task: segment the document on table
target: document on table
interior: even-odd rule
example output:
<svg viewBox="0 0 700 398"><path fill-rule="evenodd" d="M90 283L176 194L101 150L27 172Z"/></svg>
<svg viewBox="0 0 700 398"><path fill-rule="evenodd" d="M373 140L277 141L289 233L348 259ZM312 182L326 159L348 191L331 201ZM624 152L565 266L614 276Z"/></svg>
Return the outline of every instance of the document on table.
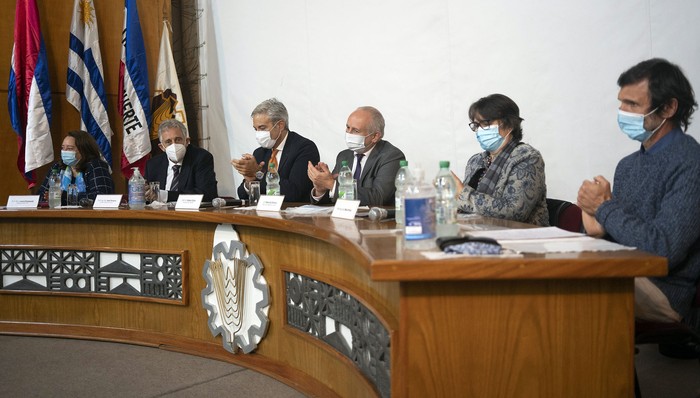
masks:
<svg viewBox="0 0 700 398"><path fill-rule="evenodd" d="M504 249L511 250L516 253L557 253L570 252L633 250L637 249L601 239L596 239L580 233L571 232L555 227L543 227L541 228L515 229L507 229L488 231L471 231L466 234L470 236L479 237L488 237L497 240Z"/></svg>
<svg viewBox="0 0 700 398"><path fill-rule="evenodd" d="M317 215L326 215L330 216L334 209L335 208L332 206L304 205L300 206L287 208L282 212L288 215L302 216ZM360 206L357 211L356 216L361 217L365 217L368 215L369 209L367 206Z"/></svg>
<svg viewBox="0 0 700 398"><path fill-rule="evenodd" d="M315 215L330 215L333 211L334 207L330 206L306 205L296 207L289 207L282 211L286 214L289 214L302 216Z"/></svg>

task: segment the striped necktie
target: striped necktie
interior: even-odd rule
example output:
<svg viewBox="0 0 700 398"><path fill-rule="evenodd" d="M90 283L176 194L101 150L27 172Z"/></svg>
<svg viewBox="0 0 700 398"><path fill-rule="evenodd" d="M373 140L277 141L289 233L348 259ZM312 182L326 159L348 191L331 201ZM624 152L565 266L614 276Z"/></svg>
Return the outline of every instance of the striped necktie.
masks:
<svg viewBox="0 0 700 398"><path fill-rule="evenodd" d="M181 166L179 165L174 165L172 166L173 174L173 179L171 183L170 191L178 191L179 180L180 174L180 170Z"/></svg>
<svg viewBox="0 0 700 398"><path fill-rule="evenodd" d="M277 161L277 157L278 149L274 148L276 149L273 149L269 160L268 163L268 168L270 164L275 164L275 169L279 170L278 169L278 167L279 165Z"/></svg>

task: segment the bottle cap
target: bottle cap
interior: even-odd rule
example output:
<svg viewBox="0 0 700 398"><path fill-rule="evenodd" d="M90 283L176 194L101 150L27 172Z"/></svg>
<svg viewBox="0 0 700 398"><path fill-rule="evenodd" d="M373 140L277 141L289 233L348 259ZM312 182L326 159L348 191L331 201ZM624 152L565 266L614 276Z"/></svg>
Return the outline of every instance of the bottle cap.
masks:
<svg viewBox="0 0 700 398"><path fill-rule="evenodd" d="M408 166L408 161L406 160L400 160L400 167L404 167Z"/></svg>
<svg viewBox="0 0 700 398"><path fill-rule="evenodd" d="M342 161L341 162L341 166L348 166L348 161L344 160Z"/></svg>
<svg viewBox="0 0 700 398"><path fill-rule="evenodd" d="M440 168L449 168L450 166L450 161L440 161L439 164Z"/></svg>

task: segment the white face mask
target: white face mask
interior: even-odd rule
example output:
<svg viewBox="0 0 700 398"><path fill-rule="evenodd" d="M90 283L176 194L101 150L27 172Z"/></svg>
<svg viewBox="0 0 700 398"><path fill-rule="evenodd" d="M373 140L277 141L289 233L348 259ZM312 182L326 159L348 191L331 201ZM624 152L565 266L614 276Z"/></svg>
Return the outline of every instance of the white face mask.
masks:
<svg viewBox="0 0 700 398"><path fill-rule="evenodd" d="M177 143L173 143L167 147L165 151L168 159L174 163L181 163L184 158L186 152L186 148L184 145Z"/></svg>
<svg viewBox="0 0 700 398"><path fill-rule="evenodd" d="M347 133L345 133L345 138L348 149L349 149L357 153L362 153L365 148L365 144L364 144L366 136L359 135Z"/></svg>
<svg viewBox="0 0 700 398"><path fill-rule="evenodd" d="M267 149L273 148L276 142L276 139L273 140L270 135L271 131L275 127L277 123L275 123L272 127L270 131L264 131L260 130L256 131L256 139L259 145L264 148Z"/></svg>

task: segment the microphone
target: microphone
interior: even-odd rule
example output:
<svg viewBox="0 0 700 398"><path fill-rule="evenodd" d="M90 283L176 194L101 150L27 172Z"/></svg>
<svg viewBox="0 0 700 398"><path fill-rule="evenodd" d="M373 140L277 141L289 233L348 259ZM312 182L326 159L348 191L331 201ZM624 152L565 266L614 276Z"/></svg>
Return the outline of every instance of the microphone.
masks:
<svg viewBox="0 0 700 398"><path fill-rule="evenodd" d="M395 218L395 210L388 210L383 208L377 207L372 207L369 211L368 215L370 220L375 221L379 221L384 219Z"/></svg>
<svg viewBox="0 0 700 398"><path fill-rule="evenodd" d="M213 208L219 209L226 206L240 206L243 202L239 199L227 198L223 198L217 197L212 200L211 204Z"/></svg>
<svg viewBox="0 0 700 398"><path fill-rule="evenodd" d="M212 199L212 206L217 209L222 207L225 206L226 206L226 200L222 198L217 198L219 197Z"/></svg>
<svg viewBox="0 0 700 398"><path fill-rule="evenodd" d="M88 208L93 206L94 201L86 197L83 198L79 200L79 206L84 208Z"/></svg>

